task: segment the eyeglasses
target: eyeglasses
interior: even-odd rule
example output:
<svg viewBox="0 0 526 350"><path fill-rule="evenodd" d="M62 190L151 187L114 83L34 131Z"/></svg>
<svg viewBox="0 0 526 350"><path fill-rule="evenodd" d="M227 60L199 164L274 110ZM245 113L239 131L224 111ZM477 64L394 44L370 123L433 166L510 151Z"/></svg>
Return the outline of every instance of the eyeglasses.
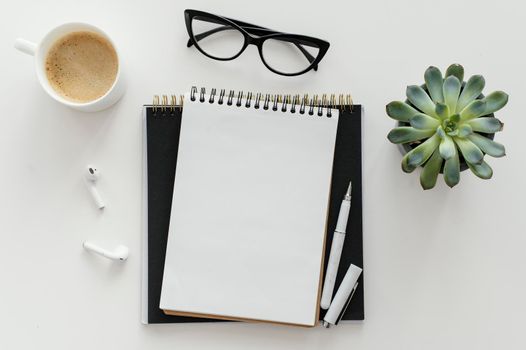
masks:
<svg viewBox="0 0 526 350"><path fill-rule="evenodd" d="M256 45L261 59L266 67L273 72L285 76L294 76L302 74L312 69L317 70L319 63L326 53L330 45L327 41L307 36L279 32L266 28L232 19L227 18L200 11L188 9L184 11L187 30L190 38L187 43L187 47L195 46L199 51L209 58L225 61L235 59L251 44Z"/></svg>

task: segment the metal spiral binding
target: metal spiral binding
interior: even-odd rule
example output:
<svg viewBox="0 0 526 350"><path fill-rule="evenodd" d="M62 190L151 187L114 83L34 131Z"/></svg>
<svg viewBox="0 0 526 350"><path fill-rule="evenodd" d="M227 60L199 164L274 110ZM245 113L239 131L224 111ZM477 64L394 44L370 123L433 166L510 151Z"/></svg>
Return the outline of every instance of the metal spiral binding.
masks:
<svg viewBox="0 0 526 350"><path fill-rule="evenodd" d="M314 95L309 104L309 109L308 113L309 115L313 115L314 113L314 109L318 104L318 95Z"/></svg>
<svg viewBox="0 0 526 350"><path fill-rule="evenodd" d="M207 102L211 104L215 103L222 105L226 100L226 104L230 106L234 104L239 107L259 109L295 113L321 117L325 115L328 118L332 117L333 109L338 108L343 111L347 108L352 112L353 106L353 101L350 94L329 95L325 94L321 95L321 98L315 94L311 97L307 94L302 95L297 94L293 95L269 94L256 93L239 91L229 90L228 96L225 89L220 89L217 95L217 89L212 88L208 97L205 88L198 88L194 86L190 92L190 101L203 103ZM163 115L167 112L173 113L177 108L182 110L184 103L184 95L155 95L153 98L152 109L155 115L160 111Z"/></svg>
<svg viewBox="0 0 526 350"><path fill-rule="evenodd" d="M214 99L216 94L216 90L217 89L213 88L209 98L209 103L212 103L210 104L214 103Z"/></svg>
<svg viewBox="0 0 526 350"><path fill-rule="evenodd" d="M260 102L262 94L261 93L257 93L256 96L254 104L254 107L255 109L259 109L260 105Z"/></svg>
<svg viewBox="0 0 526 350"><path fill-rule="evenodd" d="M290 104L290 95L285 95L284 100L282 104L281 110L282 112L286 112L287 110L287 106L289 102Z"/></svg>
<svg viewBox="0 0 526 350"><path fill-rule="evenodd" d="M252 96L252 92L248 92L247 95L245 106L246 108L250 108L251 104Z"/></svg>
<svg viewBox="0 0 526 350"><path fill-rule="evenodd" d="M277 111L278 109L278 104L281 103L282 103L282 95L273 95L272 100L273 100L273 104L272 109L273 111Z"/></svg>
<svg viewBox="0 0 526 350"><path fill-rule="evenodd" d="M184 95L179 95L178 99L176 95L170 95L170 103L168 100L168 95L164 95L160 96L156 94L153 98L152 109L155 116L159 111L166 115L167 110L172 114L177 109L182 109L184 102Z"/></svg>
<svg viewBox="0 0 526 350"><path fill-rule="evenodd" d="M264 110L268 110L269 103L270 99L270 94L265 94L265 98L264 102L263 107Z"/></svg>
<svg viewBox="0 0 526 350"><path fill-rule="evenodd" d="M227 104L228 106L232 105L232 101L234 97L235 92L233 91L235 90L230 90L228 97Z"/></svg>
<svg viewBox="0 0 526 350"><path fill-rule="evenodd" d="M299 104L299 95L294 95L294 98L293 96L291 106L290 113L295 113L296 111L296 105Z"/></svg>
<svg viewBox="0 0 526 350"><path fill-rule="evenodd" d="M309 99L309 95L305 94L301 100L300 109L300 114L304 114L305 112L305 106L307 103Z"/></svg>

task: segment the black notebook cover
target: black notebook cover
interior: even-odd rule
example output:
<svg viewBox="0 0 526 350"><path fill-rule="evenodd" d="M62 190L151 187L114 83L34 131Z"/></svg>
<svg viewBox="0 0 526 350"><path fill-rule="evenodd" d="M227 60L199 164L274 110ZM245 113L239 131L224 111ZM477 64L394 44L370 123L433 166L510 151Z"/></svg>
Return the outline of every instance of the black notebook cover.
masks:
<svg viewBox="0 0 526 350"><path fill-rule="evenodd" d="M145 208L147 219L145 227L144 268L143 295L143 323L224 322L218 320L166 315L159 307L173 191L182 110L177 107L168 107L163 110L159 107L155 110L149 105L145 110L145 157ZM341 202L348 186L350 180L352 180L352 197L351 210L347 228L347 232L340 263L334 293L339 285L351 263L363 268L362 219L362 162L361 117L362 109L360 105L354 105L351 112L349 106L340 112L335 148L328 220L328 231L325 256L325 270L327 262ZM342 320L364 320L364 309L363 272L358 287L344 315ZM325 311L320 311L320 319L324 317Z"/></svg>

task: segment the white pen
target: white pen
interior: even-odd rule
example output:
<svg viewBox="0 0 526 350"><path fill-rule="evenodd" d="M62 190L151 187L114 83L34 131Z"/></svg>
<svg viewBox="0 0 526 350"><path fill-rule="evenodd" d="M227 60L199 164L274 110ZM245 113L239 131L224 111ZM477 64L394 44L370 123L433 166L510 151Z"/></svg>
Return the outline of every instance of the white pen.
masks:
<svg viewBox="0 0 526 350"><path fill-rule="evenodd" d="M346 193L342 201L335 231L333 237L330 253L323 289L320 305L322 309L328 309L331 303L332 297L341 256L346 233L346 228L350 211L351 203L351 199L352 183L350 182Z"/></svg>

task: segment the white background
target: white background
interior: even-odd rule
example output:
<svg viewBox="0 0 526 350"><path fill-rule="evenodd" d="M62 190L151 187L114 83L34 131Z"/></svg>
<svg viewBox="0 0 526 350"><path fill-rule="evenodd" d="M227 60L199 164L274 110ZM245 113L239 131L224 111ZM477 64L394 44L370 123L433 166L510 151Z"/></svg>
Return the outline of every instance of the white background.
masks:
<svg viewBox="0 0 526 350"><path fill-rule="evenodd" d="M2 185L0 211L0 349L264 349L525 349L524 318L526 311L526 237L524 231L524 176L526 153L520 130L526 128L526 115L521 105L526 91L524 65L526 61L524 7L520 1L319 1L315 2L121 1L2 1L0 15L0 181ZM350 92L366 109L364 128L364 189L365 321L329 329L306 329L253 324L228 324L144 326L140 324L141 136L141 104L150 102L155 93L183 93L192 85L284 93L323 92ZM496 139L506 145L508 157L490 160L495 176L489 183L463 172L460 185L451 190L441 181L434 190L422 192L416 174L402 174L398 150L385 139L394 123L384 114L385 103L403 98L406 85L423 82L423 71L431 64L444 69L453 61L465 65L467 75L482 73L487 81L486 93L500 88L510 94L510 103L496 115L507 125ZM36 81L32 58L12 49L16 36L38 41L50 28L67 21L84 21L103 27L118 44L129 80L127 93L117 106L103 112L88 115L64 108L47 97ZM235 62L216 62L185 46L187 38L183 17L184 8L197 8L277 29L325 38L332 44L318 71L294 78L279 77L266 70L252 46ZM131 254L126 264L115 264L82 251L81 241L88 239L110 247L120 242L130 246ZM94 207L81 177L86 163L93 163L103 171L99 187L109 205L102 215Z"/></svg>

